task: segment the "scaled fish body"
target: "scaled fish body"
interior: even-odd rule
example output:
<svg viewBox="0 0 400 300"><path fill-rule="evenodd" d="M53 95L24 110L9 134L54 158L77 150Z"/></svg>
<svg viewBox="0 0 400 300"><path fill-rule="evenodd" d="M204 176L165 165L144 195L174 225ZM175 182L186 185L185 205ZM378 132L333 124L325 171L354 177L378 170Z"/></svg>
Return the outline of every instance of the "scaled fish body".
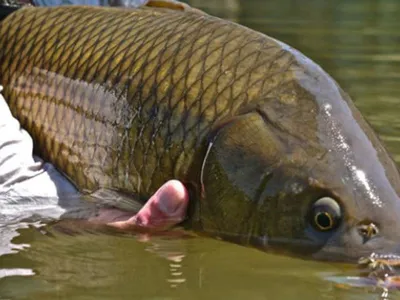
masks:
<svg viewBox="0 0 400 300"><path fill-rule="evenodd" d="M60 7L55 8L23 8L9 15L0 25L0 82L4 87L4 95L13 113L33 137L38 153L67 175L82 192L91 193L101 190L111 190L145 200L164 182L173 178L182 180L191 192L191 205L188 226L202 232L265 249L275 247L322 259L353 259L373 253L396 253L400 240L399 172L375 135L337 83L317 65L289 46L245 27L192 10L144 8L140 9L126 9L83 7Z"/></svg>

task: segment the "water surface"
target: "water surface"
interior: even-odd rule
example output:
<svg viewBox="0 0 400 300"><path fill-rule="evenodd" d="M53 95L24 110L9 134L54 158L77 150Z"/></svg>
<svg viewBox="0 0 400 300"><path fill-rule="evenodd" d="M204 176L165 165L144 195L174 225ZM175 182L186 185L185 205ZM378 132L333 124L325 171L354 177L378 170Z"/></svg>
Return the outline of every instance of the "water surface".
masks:
<svg viewBox="0 0 400 300"><path fill-rule="evenodd" d="M18 231L20 235L13 239L15 252L0 256L0 299L210 299L382 299L382 290L373 288L350 288L340 285L333 279L356 274L355 270L343 265L308 261L265 253L252 249L204 238L153 237L148 241L134 235L99 232L78 232L72 227L51 227L38 229L30 225ZM400 162L400 33L400 2L396 0L338 0L334 1L312 0L192 0L191 4L215 15L235 21L281 40L298 49L314 60L330 73L351 96L356 104L379 134L396 160ZM400 299L400 292L389 291L389 299Z"/></svg>

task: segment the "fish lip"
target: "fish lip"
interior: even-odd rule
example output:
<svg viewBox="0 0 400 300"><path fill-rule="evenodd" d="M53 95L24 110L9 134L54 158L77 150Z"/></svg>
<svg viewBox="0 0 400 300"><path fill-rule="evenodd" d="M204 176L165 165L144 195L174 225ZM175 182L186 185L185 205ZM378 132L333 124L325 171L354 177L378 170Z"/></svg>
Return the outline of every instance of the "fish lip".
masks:
<svg viewBox="0 0 400 300"><path fill-rule="evenodd" d="M389 266L400 267L400 254L390 253L385 254L381 253L372 252L369 256L359 258L358 263L360 266L367 265L373 263L383 263Z"/></svg>
<svg viewBox="0 0 400 300"><path fill-rule="evenodd" d="M390 277L395 277L399 276L400 272L400 254L388 253L390 254L381 254L373 252L367 257L361 257L358 261L358 266L362 275L364 275L370 278L376 278L379 280L385 280Z"/></svg>

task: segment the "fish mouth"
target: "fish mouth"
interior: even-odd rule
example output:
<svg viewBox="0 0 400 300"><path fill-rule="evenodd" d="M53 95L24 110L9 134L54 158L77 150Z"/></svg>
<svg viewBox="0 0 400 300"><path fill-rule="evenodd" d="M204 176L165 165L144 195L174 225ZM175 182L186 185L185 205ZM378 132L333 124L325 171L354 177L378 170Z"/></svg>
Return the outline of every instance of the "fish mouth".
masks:
<svg viewBox="0 0 400 300"><path fill-rule="evenodd" d="M400 276L400 255L392 253L388 254L381 254L373 252L369 256L365 257L361 257L358 261L358 265L363 275L372 276L379 278L385 278L389 276Z"/></svg>

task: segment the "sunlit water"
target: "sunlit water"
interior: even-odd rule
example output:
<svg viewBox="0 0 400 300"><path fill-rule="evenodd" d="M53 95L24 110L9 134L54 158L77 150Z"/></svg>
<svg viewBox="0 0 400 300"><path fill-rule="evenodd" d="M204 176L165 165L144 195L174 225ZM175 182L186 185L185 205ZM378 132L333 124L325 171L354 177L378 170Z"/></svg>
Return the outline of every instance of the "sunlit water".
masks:
<svg viewBox="0 0 400 300"><path fill-rule="evenodd" d="M338 283L337 278L357 274L353 269L342 265L308 261L269 254L219 241L203 238L153 237L148 240L133 235L99 232L75 232L73 228L58 229L53 227L38 229L32 226L19 230L19 235L13 239L15 253L0 256L0 299L135 299L381 299L382 290L378 288L349 288ZM233 20L279 39L297 48L317 62L331 74L352 97L354 101L383 139L398 162L400 162L400 53L400 2L395 0L338 0L334 1L312 0L193 0L191 4L219 16ZM400 292L389 291L389 299L400 299Z"/></svg>

